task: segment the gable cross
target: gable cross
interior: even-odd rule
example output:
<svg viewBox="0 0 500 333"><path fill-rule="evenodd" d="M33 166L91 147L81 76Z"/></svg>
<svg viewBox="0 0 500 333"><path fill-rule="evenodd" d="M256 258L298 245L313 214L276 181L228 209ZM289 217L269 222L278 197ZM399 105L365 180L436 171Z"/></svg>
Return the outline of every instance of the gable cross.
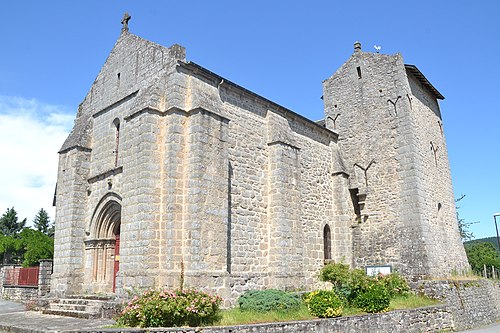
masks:
<svg viewBox="0 0 500 333"><path fill-rule="evenodd" d="M125 13L121 22L122 26L122 32L130 30L128 28L128 23L131 18L131 16L127 13L129 12L125 12Z"/></svg>

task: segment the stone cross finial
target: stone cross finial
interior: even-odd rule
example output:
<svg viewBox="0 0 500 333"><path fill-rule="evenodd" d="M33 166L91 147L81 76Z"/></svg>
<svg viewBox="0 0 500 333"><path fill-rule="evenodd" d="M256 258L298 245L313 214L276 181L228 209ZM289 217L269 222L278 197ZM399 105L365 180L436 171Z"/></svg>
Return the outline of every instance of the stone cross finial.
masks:
<svg viewBox="0 0 500 333"><path fill-rule="evenodd" d="M357 40L354 44L354 52L361 52L361 43L358 41Z"/></svg>
<svg viewBox="0 0 500 333"><path fill-rule="evenodd" d="M128 23L131 18L131 16L127 13L129 12L125 12L125 13L121 22L122 26L122 32L128 31Z"/></svg>

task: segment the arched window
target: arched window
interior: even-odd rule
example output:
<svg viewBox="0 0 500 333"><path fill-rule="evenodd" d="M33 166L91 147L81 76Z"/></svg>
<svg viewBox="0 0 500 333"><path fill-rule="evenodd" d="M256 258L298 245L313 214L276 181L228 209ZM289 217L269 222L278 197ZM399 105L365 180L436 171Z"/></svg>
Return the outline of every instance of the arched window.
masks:
<svg viewBox="0 0 500 333"><path fill-rule="evenodd" d="M116 168L118 165L118 158L119 146L120 128L120 122L118 118L117 118L113 121L113 125L114 125L116 130L115 133L115 148L113 152L115 156L115 160L114 165Z"/></svg>
<svg viewBox="0 0 500 333"><path fill-rule="evenodd" d="M326 224L323 231L324 249L324 259L326 260L330 260L332 259L331 246L331 232L330 228L328 224Z"/></svg>

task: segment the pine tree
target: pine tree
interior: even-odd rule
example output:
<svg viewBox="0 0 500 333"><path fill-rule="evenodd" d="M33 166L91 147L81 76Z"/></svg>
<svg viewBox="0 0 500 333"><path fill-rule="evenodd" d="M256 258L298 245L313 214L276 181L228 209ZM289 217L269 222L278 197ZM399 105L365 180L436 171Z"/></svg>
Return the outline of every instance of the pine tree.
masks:
<svg viewBox="0 0 500 333"><path fill-rule="evenodd" d="M42 208L38 211L38 212L33 221L34 227L39 231L45 234L50 236L50 231L51 233L52 228L50 224L50 219L47 212Z"/></svg>
<svg viewBox="0 0 500 333"><path fill-rule="evenodd" d="M18 234L25 226L26 222L26 218L19 222L18 219L17 213L13 207L7 209L5 213L0 218L0 231L3 235L8 236L12 236Z"/></svg>

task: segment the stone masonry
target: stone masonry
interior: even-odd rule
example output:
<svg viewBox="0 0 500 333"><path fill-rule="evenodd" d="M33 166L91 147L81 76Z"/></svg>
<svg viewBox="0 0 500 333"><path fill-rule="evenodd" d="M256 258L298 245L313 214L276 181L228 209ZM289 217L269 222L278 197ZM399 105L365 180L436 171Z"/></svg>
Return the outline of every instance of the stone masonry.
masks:
<svg viewBox="0 0 500 333"><path fill-rule="evenodd" d="M410 277L442 277L468 265L458 233L448 160L437 99L443 98L414 66L404 65L401 56L364 53L358 44L353 55L324 85L325 121L313 122L222 77L186 59L184 47L177 45L166 48L130 34L125 20L122 33L78 110L74 127L61 149L57 183L55 251L51 290L53 295L106 294L126 295L127 290L139 288L178 287L183 275L185 286L202 288L219 294L229 303L245 290L266 288L311 289L317 282L317 273L326 260L344 261L361 268L370 265L389 265Z"/></svg>
<svg viewBox="0 0 500 333"><path fill-rule="evenodd" d="M333 76L324 82L324 92L326 127L339 132L339 142L350 170L349 187L357 193L360 203L357 223L353 225L353 254L355 266L379 264L390 264L406 275L416 279L428 277L445 276L453 268L460 271L466 268L467 262L457 227L455 206L442 120L437 99L445 99L425 78L415 66L404 64L400 54L386 55L361 51L361 46L357 42L354 54Z"/></svg>

